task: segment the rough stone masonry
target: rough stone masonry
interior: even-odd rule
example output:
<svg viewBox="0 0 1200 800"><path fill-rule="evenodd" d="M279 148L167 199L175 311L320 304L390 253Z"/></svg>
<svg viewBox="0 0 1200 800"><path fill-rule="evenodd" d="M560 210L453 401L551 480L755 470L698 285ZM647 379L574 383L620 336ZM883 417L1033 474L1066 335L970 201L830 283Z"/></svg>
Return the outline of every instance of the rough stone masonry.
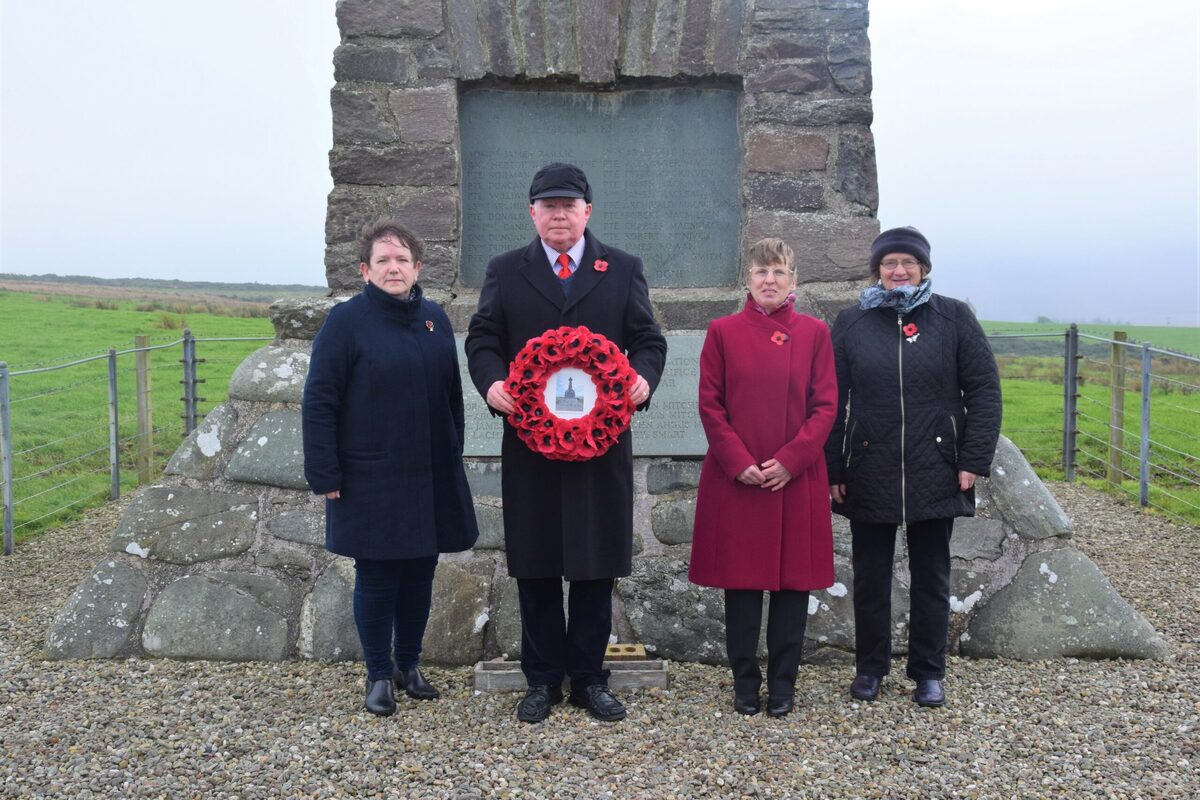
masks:
<svg viewBox="0 0 1200 800"><path fill-rule="evenodd" d="M351 610L352 564L323 550L323 501L310 494L302 479L299 407L311 341L331 306L359 287L352 242L362 222L384 212L402 217L430 242L422 283L462 331L478 297L462 265L462 230L480 221L464 215L460 104L471 91L604 94L693 88L736 93L738 249L766 234L783 236L797 251L801 310L827 319L855 296L878 225L866 0L510 0L340 0L336 8L343 41L334 54L332 190L328 203L326 269L332 297L272 305L276 341L245 359L231 379L229 400L212 411L173 456L159 484L139 491L111 537L110 553L76 589L47 634L46 653L55 658L139 656L244 660L360 658ZM952 650L969 655L1035 659L1061 656L1162 657L1165 643L1070 542L1071 524L1016 448L1002 439L991 480L979 483L979 517L958 523L952 545ZM717 663L723 660L722 594L690 585L685 577L700 462L692 452L635 458L635 566L614 597L615 633L669 658ZM482 456L467 464L482 533L475 551L442 557L424 658L453 665L518 653L520 642L515 583L507 577L501 525L500 464ZM647 263L657 315L671 337L697 337L711 319L735 311L743 298L736 262L713 272L712 285L681 288L653 278L657 264ZM809 657L841 660L853 646L849 537L843 521L835 531L836 583L810 601ZM907 574L898 553L894 627L904 632Z"/></svg>

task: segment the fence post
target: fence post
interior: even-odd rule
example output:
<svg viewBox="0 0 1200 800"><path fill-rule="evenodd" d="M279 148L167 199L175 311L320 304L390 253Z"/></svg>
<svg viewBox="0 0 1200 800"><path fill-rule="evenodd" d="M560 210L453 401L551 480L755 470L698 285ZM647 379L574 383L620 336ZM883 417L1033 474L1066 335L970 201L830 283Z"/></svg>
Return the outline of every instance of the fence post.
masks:
<svg viewBox="0 0 1200 800"><path fill-rule="evenodd" d="M1108 444L1107 475L1108 483L1118 486L1122 484L1122 452L1124 444L1125 354L1127 335L1125 331L1114 331L1113 336L1114 341L1111 347L1110 370L1111 374L1110 387L1110 414Z"/></svg>
<svg viewBox="0 0 1200 800"><path fill-rule="evenodd" d="M1077 439L1077 403L1078 395L1077 388L1078 366L1078 329L1076 324L1072 323L1067 330L1065 336L1064 368L1063 439L1063 468L1067 482L1073 482L1075 478L1075 458Z"/></svg>
<svg viewBox="0 0 1200 800"><path fill-rule="evenodd" d="M1139 502L1142 507L1148 507L1150 438L1151 382L1152 357L1149 343L1143 343L1141 358L1142 365L1141 386L1141 418L1139 460Z"/></svg>
<svg viewBox="0 0 1200 800"><path fill-rule="evenodd" d="M117 390L117 358L115 348L108 348L108 383L109 401L108 405L109 415L109 460L111 485L110 486L110 499L115 500L119 498L120 490L119 459L118 395Z"/></svg>
<svg viewBox="0 0 1200 800"><path fill-rule="evenodd" d="M188 436L196 426L195 375L195 362L194 339L189 328L185 328L183 334L182 352L183 378L180 382L183 386L183 395L182 399L184 406L183 420L184 424L183 436Z"/></svg>
<svg viewBox="0 0 1200 800"><path fill-rule="evenodd" d="M138 334L135 338L136 358L137 407L137 460L138 484L143 485L151 482L151 469L153 458L152 370L150 352L144 348L149 348L149 336Z"/></svg>
<svg viewBox="0 0 1200 800"><path fill-rule="evenodd" d="M9 370L6 362L0 362L0 481L3 485L0 496L3 506L3 546L5 555L11 555L14 550L14 538L12 468L12 447L10 419Z"/></svg>

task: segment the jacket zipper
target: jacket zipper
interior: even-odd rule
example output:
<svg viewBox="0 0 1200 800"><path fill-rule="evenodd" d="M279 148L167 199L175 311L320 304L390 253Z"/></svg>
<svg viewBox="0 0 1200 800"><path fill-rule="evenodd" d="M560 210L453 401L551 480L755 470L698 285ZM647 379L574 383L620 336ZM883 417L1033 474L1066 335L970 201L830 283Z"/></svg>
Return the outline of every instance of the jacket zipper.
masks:
<svg viewBox="0 0 1200 800"><path fill-rule="evenodd" d="M953 441L953 449L955 461L955 465L957 466L958 458L958 438L956 421L955 417L951 414L950 419L952 427L954 440Z"/></svg>
<svg viewBox="0 0 1200 800"><path fill-rule="evenodd" d="M844 466L848 469L851 458L851 454L853 445L853 436L857 426L856 420L851 427L844 433L843 444L843 451L845 455L844 460ZM847 418L849 413L849 400L847 403Z"/></svg>
<svg viewBox="0 0 1200 800"><path fill-rule="evenodd" d="M898 329L898 366L899 378L901 423L900 446L901 486L902 526L905 530L907 526L906 507L905 441L906 425L904 398L903 363L903 347L904 339L902 315L898 314L897 321Z"/></svg>

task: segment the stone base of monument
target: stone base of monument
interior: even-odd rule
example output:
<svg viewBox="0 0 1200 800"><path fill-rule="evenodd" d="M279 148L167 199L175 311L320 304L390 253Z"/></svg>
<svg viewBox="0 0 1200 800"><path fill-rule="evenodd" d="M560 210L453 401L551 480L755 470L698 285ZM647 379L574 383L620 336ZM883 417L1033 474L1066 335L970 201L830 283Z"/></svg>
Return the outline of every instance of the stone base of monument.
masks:
<svg viewBox="0 0 1200 800"><path fill-rule="evenodd" d="M669 683L667 662L661 659L646 658L634 659L625 657L619 660L605 660L604 668L610 671L609 686L616 691L647 688L667 688ZM474 669L474 691L490 693L526 691L527 684L518 661L499 659L477 662Z"/></svg>

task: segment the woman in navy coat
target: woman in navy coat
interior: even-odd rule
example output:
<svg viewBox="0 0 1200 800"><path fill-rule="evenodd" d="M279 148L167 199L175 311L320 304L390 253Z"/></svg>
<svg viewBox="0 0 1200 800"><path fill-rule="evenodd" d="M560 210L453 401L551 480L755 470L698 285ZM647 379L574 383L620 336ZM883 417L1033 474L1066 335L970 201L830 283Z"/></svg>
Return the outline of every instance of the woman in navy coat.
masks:
<svg viewBox="0 0 1200 800"><path fill-rule="evenodd" d="M385 717L397 710L393 685L415 699L434 699L439 694L418 671L421 643L430 611L433 578L439 553L467 550L479 537L472 501L463 466L464 410L456 348L449 320L441 308L423 297L418 281L424 244L413 232L395 220L382 219L364 228L360 241L360 271L365 282L362 293L333 308L314 342L302 408L305 476L313 491L326 497L326 549L355 559L354 615L367 667L366 709Z"/></svg>

